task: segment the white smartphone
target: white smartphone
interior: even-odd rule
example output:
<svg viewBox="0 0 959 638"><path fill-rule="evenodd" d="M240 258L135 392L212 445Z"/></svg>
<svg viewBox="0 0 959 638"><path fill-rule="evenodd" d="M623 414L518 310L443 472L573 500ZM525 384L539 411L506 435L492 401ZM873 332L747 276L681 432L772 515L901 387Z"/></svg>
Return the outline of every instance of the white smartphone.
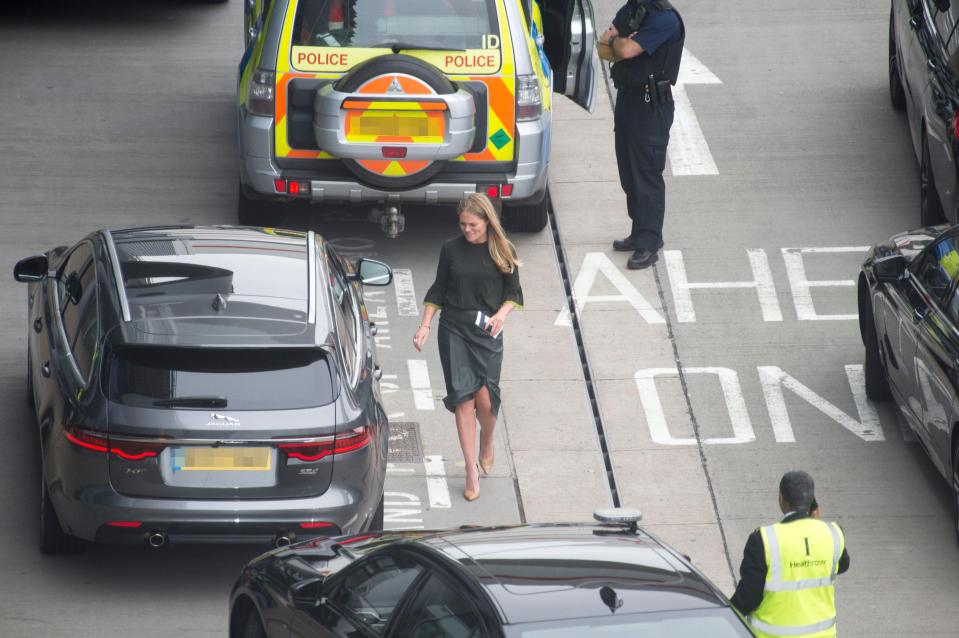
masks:
<svg viewBox="0 0 959 638"><path fill-rule="evenodd" d="M494 338L499 338L502 333L502 328L494 335L487 327L487 323L490 319L490 317L481 311L477 311L476 319L475 323L482 329L490 334Z"/></svg>

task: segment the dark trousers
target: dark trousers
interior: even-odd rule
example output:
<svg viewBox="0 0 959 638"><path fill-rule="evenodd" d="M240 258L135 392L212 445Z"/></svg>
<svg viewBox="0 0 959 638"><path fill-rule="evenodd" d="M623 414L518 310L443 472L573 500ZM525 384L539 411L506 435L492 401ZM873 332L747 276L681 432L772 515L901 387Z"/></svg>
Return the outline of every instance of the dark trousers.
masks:
<svg viewBox="0 0 959 638"><path fill-rule="evenodd" d="M644 93L621 90L617 94L615 109L615 143L618 169L621 185L626 195L628 213L632 221L630 235L638 249L657 251L662 245L662 231L665 209L665 185L663 175L666 159L670 128L673 120L674 106L673 102L655 105L646 102Z"/></svg>

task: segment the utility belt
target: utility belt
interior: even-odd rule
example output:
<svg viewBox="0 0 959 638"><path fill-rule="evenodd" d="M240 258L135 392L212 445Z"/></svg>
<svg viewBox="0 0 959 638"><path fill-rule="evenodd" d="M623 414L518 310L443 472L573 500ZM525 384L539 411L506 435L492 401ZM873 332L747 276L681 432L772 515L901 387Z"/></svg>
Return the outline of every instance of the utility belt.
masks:
<svg viewBox="0 0 959 638"><path fill-rule="evenodd" d="M614 82L618 91L623 93L645 95L645 101L654 105L662 105L673 101L671 88L672 84L669 80L656 80L654 76L650 75L647 81L635 83L627 82Z"/></svg>

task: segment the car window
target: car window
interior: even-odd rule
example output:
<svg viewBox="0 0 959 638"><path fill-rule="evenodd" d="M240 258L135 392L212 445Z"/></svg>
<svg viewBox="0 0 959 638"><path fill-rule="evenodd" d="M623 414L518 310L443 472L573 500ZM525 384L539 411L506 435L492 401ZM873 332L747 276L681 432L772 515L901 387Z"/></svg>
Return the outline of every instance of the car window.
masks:
<svg viewBox="0 0 959 638"><path fill-rule="evenodd" d="M449 50L490 48L488 35L499 35L494 0L300 0L294 22L294 45L332 47L371 47L385 43L402 42Z"/></svg>
<svg viewBox="0 0 959 638"><path fill-rule="evenodd" d="M957 251L957 237L950 236L944 238L929 248L921 257L915 271L915 275L921 284L937 303L946 306L945 301L953 282L959 274L959 251Z"/></svg>
<svg viewBox="0 0 959 638"><path fill-rule="evenodd" d="M57 292L59 303L60 317L66 338L66 344L73 354L77 366L83 379L89 379L97 343L98 321L96 271L92 244L83 241L68 257L57 278Z"/></svg>
<svg viewBox="0 0 959 638"><path fill-rule="evenodd" d="M398 638L481 638L487 635L480 616L474 606L458 592L456 588L450 586L433 574L416 596L405 615L400 619L393 633Z"/></svg>
<svg viewBox="0 0 959 638"><path fill-rule="evenodd" d="M381 634L386 627L395 609L416 578L422 571L422 566L405 556L386 555L380 554L363 561L357 565L346 575L332 595L331 600L335 605L377 634Z"/></svg>
<svg viewBox="0 0 959 638"><path fill-rule="evenodd" d="M358 306L351 287L348 282L336 256L328 250L328 266L330 274L330 286L339 341L345 363L347 367L346 373L352 380L359 365L357 359L359 348L358 336L360 328L359 323Z"/></svg>
<svg viewBox="0 0 959 638"><path fill-rule="evenodd" d="M185 397L206 397L223 398L230 409L298 409L326 405L336 399L331 367L324 352L313 348L227 349L154 347L119 348L109 357L109 396L111 400L128 405L143 407L159 407L156 402Z"/></svg>

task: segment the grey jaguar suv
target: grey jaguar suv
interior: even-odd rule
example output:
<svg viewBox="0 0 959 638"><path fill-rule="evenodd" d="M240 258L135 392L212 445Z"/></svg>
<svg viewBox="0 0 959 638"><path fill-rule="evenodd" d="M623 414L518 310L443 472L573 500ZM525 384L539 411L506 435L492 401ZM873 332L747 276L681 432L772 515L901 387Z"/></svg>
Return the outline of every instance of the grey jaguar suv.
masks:
<svg viewBox="0 0 959 638"><path fill-rule="evenodd" d="M40 546L47 554L75 550L79 540L163 545L169 541L263 541L281 545L297 539L381 528L389 427L381 402L373 333L363 302L362 285L389 285L393 274L387 265L372 260L346 261L315 233L236 227L161 227L95 232L76 244L19 261L14 278L28 283L28 398L37 415L42 466Z"/></svg>

